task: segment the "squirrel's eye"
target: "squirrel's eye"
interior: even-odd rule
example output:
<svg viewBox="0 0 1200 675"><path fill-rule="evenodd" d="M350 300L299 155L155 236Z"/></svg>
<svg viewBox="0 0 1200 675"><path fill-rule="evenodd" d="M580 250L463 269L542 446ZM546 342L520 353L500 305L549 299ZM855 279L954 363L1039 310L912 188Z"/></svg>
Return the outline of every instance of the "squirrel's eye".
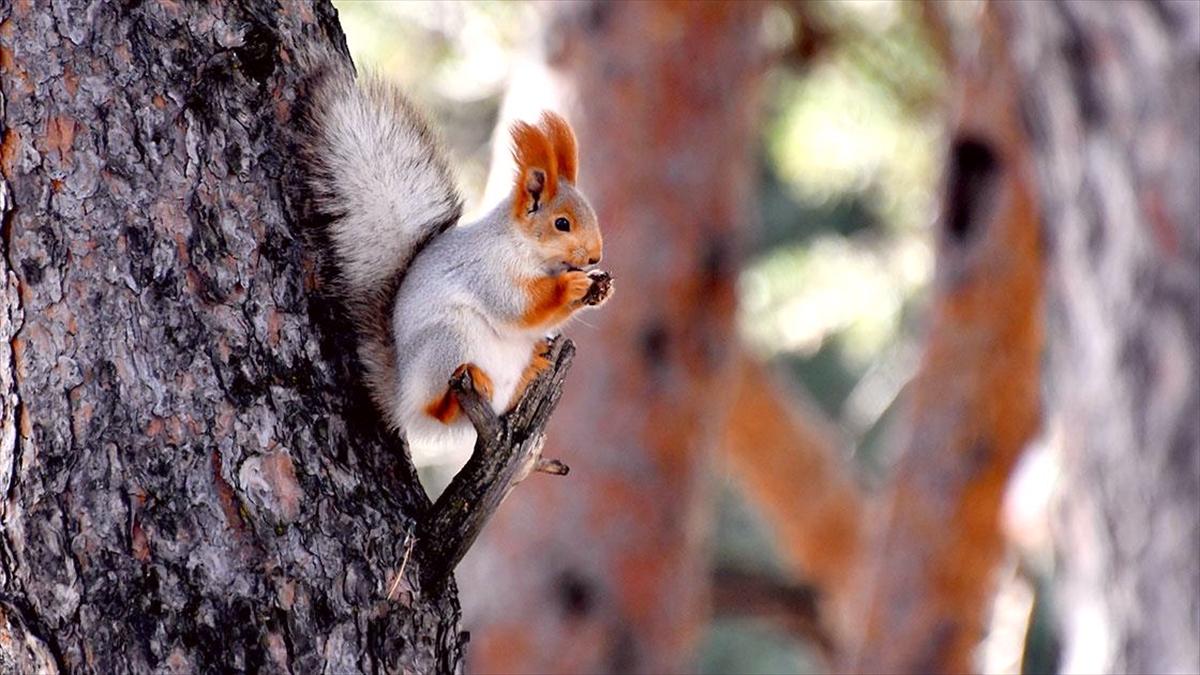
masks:
<svg viewBox="0 0 1200 675"><path fill-rule="evenodd" d="M557 230L564 232L570 231L570 222L565 217L560 217L555 220L555 226Z"/></svg>

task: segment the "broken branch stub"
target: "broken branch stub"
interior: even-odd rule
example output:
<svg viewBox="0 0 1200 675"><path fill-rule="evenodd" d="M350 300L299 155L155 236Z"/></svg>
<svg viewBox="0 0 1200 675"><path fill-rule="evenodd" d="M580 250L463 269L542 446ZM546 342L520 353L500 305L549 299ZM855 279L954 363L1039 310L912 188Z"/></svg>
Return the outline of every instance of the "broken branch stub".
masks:
<svg viewBox="0 0 1200 675"><path fill-rule="evenodd" d="M541 455L547 423L561 396L566 374L574 357L575 347L569 339L558 337L551 342L548 357L553 366L542 373L529 385L514 408L503 416L498 416L476 389L469 372L465 371L450 381L461 408L477 431L477 440L471 457L432 507L423 523L417 549L422 586L425 591L439 592L491 516L513 488L535 470L556 475L566 475L570 468L559 460L543 459Z"/></svg>

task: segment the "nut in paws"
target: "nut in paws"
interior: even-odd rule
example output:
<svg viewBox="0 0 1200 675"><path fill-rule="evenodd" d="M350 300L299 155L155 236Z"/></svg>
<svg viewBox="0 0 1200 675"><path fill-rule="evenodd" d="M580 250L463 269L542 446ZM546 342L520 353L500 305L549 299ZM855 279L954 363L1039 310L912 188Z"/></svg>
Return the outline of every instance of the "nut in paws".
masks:
<svg viewBox="0 0 1200 675"><path fill-rule="evenodd" d="M584 305L594 306L598 306L604 303L611 295L613 287L613 278L608 272L601 270L593 270L588 273L588 277L591 281L591 285L588 290L582 301Z"/></svg>

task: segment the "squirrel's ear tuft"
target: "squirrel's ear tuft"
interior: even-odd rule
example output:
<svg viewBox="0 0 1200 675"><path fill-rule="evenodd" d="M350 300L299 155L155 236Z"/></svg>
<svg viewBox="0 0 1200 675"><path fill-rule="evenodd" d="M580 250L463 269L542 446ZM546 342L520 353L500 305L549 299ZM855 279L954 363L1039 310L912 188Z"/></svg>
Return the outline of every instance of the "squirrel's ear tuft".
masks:
<svg viewBox="0 0 1200 675"><path fill-rule="evenodd" d="M535 127L524 122L515 122L511 129L513 144L513 154L517 170L514 183L513 206L513 215L520 219L538 210L541 204L553 199L557 189L558 170L554 149L549 138L543 128Z"/></svg>
<svg viewBox="0 0 1200 675"><path fill-rule="evenodd" d="M559 177L574 184L577 178L578 166L578 155L576 138L573 131L567 121L556 113L548 111L543 113L540 123L540 127L549 139L555 155Z"/></svg>

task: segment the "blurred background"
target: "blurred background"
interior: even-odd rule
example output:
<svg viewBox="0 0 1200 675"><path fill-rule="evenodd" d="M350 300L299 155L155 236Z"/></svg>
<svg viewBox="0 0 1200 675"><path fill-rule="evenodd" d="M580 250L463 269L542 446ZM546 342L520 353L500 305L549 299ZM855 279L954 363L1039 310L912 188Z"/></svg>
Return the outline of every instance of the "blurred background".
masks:
<svg viewBox="0 0 1200 675"><path fill-rule="evenodd" d="M1199 179L1192 163L1169 168L1198 138L1170 90L1194 91L1200 14L1183 2L1158 15L1136 2L1095 20L1085 5L997 9L981 3L857 2L681 3L335 2L355 63L401 82L444 132L470 212L508 188L506 123L550 107L564 113L580 135L582 187L597 207L606 236L605 263L617 278L615 300L567 328L581 349L545 452L573 467L565 480L536 475L516 490L458 571L471 672L1016 672L1195 671L1200 665L1196 592L1200 594L1200 470L1196 411L1200 225L1173 185ZM1107 311L1121 316L1146 285L1122 295L1109 273L1141 266L1160 270L1180 304L1137 310L1138 321L1173 326L1167 337L1132 337L1149 356L1106 345L1078 350ZM1146 219L1137 207L1114 205L1104 192L1128 190L1135 204L1155 185L1176 255L1163 264L1147 235L1123 234ZM1138 457L1154 466L1130 486L1111 476ZM1127 566L1159 569L1172 591L1155 592ZM458 467L427 467L422 477L436 491ZM1111 162L1104 175L1059 159L1066 156ZM1083 397L1091 385L1122 393L1098 402ZM1106 261L1092 269L1068 265L1074 254ZM1107 442L1087 438L1095 419L1105 419ZM1106 583L1126 591L1119 601L1096 596ZM1097 493L1070 490L1075 481L1104 483ZM1130 643L1148 631L1150 647L1129 655ZM1181 617L1174 628L1153 627L1153 616ZM1090 292L1095 302L1077 311L1065 305ZM1164 82L1133 92L1151 72ZM1076 248L1072 227L1093 232ZM1083 222L1067 213L1084 203Z"/></svg>

